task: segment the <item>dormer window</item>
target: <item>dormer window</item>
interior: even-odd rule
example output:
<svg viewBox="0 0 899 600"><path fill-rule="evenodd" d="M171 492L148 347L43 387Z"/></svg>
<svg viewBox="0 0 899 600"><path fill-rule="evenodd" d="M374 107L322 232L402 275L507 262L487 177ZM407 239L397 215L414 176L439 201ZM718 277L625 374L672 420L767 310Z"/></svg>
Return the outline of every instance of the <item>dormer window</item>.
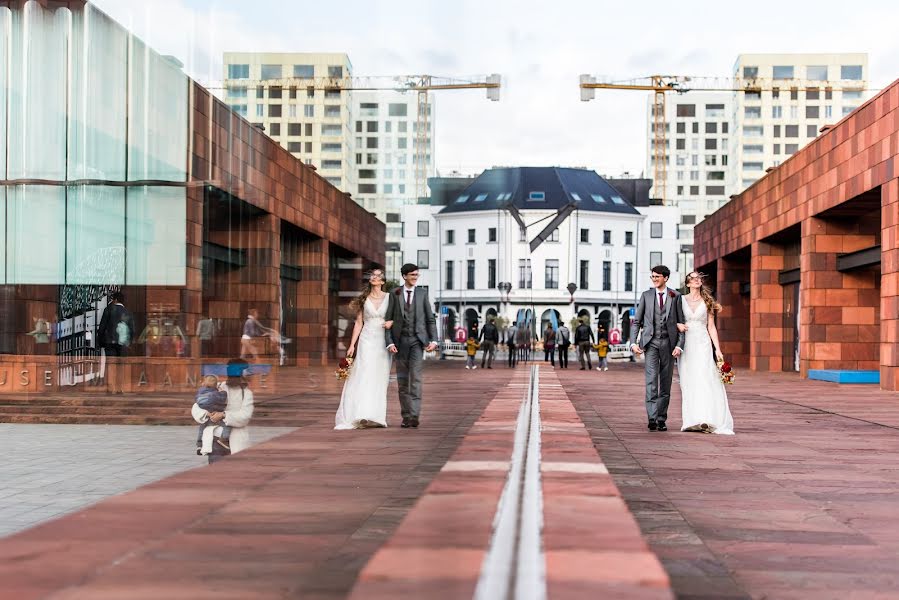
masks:
<svg viewBox="0 0 899 600"><path fill-rule="evenodd" d="M462 195L457 198L456 203L461 204L461 203L465 203L469 198L469 196L467 195Z"/></svg>
<svg viewBox="0 0 899 600"><path fill-rule="evenodd" d="M531 201L545 201L545 193L541 191L532 191L529 193L528 200Z"/></svg>

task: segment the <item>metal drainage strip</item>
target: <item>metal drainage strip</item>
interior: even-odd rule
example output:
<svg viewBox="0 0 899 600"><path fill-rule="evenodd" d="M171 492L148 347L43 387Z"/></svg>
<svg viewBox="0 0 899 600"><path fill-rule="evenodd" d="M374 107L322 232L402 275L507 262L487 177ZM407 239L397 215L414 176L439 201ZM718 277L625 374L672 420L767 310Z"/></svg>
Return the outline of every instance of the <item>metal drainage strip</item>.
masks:
<svg viewBox="0 0 899 600"><path fill-rule="evenodd" d="M475 600L544 600L547 595L545 573L545 559L542 546L543 510L542 486L540 479L540 453L539 368L532 365L529 384L518 415L510 469L497 509L493 524L493 533L474 596Z"/></svg>

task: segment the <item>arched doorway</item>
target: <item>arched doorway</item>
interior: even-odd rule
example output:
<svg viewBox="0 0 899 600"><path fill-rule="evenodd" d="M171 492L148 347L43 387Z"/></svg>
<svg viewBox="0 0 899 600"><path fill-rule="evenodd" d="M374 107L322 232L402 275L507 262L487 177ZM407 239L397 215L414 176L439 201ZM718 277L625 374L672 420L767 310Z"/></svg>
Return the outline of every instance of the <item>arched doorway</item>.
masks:
<svg viewBox="0 0 899 600"><path fill-rule="evenodd" d="M443 313L443 338L446 340L454 340L456 325L458 321L456 312L450 307L444 306L442 311Z"/></svg>
<svg viewBox="0 0 899 600"><path fill-rule="evenodd" d="M548 309L542 313L541 318L539 336L542 337L544 331L546 330L547 324L551 324L554 330L558 330L561 320L561 315L556 309Z"/></svg>
<svg viewBox="0 0 899 600"><path fill-rule="evenodd" d="M465 310L465 325L468 335L477 339L479 332L479 317L477 311L473 307Z"/></svg>
<svg viewBox="0 0 899 600"><path fill-rule="evenodd" d="M631 323L630 310L626 309L621 312L621 326L622 340L625 342L630 340L631 328Z"/></svg>
<svg viewBox="0 0 899 600"><path fill-rule="evenodd" d="M611 327L612 321L612 312L609 310L602 310L597 317L597 340L604 337L608 338L608 333Z"/></svg>

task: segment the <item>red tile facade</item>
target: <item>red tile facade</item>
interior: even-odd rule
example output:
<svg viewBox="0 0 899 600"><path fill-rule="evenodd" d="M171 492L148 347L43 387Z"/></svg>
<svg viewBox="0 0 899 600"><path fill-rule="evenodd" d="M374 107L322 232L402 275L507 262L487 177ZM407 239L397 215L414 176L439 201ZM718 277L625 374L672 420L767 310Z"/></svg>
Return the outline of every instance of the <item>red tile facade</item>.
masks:
<svg viewBox="0 0 899 600"><path fill-rule="evenodd" d="M792 340L795 328L790 317L796 309L788 284L781 281L799 262L799 369L803 376L811 369L880 370L882 388L899 390L899 164L899 82L895 82L697 226L694 252L697 266L716 273L717 294L725 306L719 326L723 348L738 363L745 361L756 371L794 370ZM880 265L841 271L836 268L839 255L878 246L882 249ZM749 304L734 291L749 284ZM748 312L749 330L740 324ZM747 336L749 341L748 354L742 354Z"/></svg>

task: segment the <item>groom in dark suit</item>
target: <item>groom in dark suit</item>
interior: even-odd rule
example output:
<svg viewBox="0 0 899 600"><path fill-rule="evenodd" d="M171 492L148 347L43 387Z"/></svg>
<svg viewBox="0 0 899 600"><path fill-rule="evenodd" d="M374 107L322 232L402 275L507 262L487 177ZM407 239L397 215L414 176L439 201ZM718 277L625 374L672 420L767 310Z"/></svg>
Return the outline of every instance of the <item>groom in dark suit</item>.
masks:
<svg viewBox="0 0 899 600"><path fill-rule="evenodd" d="M436 321L425 289L417 286L419 271L416 264L406 263L400 270L405 283L393 292L396 296L393 313L385 318L394 322L387 334L388 351L396 355L396 369L403 428L418 428L421 402L423 359L423 351L430 352L437 348Z"/></svg>
<svg viewBox="0 0 899 600"><path fill-rule="evenodd" d="M664 265L652 267L651 276L653 287L642 294L635 315L635 322L640 326L631 348L635 354L645 354L646 408L648 419L648 430L653 431L666 431L667 411L669 403L674 361L683 352L685 337L678 329L677 325L685 321L680 299L681 295L675 290L667 288L667 282L670 276L670 270Z"/></svg>

